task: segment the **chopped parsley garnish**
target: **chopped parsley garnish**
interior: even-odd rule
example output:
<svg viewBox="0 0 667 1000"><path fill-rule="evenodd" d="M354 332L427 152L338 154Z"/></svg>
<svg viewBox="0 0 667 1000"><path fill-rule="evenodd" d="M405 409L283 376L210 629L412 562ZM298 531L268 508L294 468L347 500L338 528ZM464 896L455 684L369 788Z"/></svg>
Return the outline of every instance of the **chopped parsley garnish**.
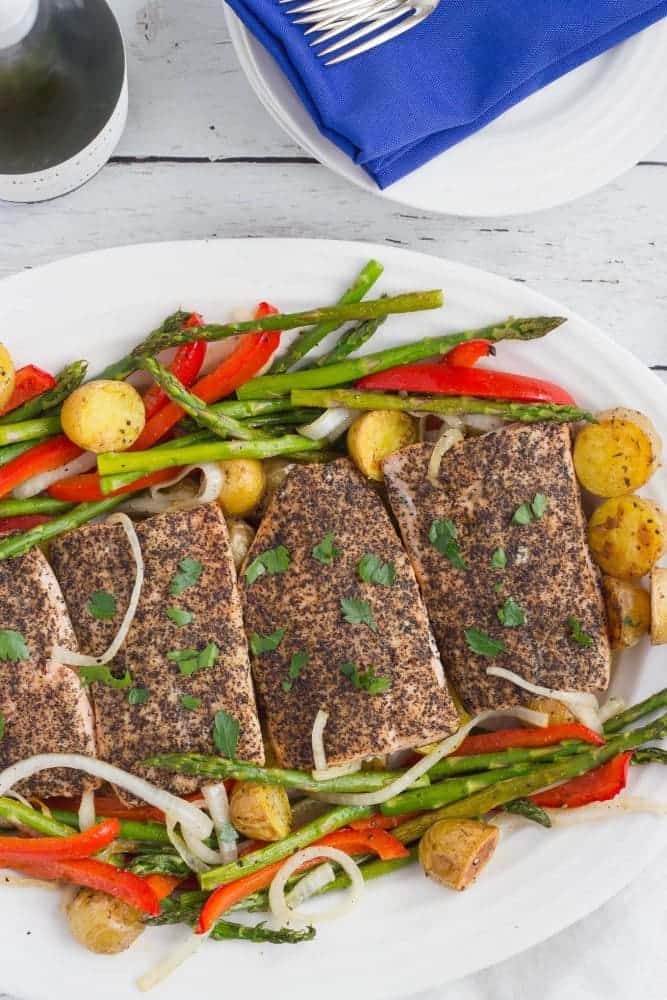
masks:
<svg viewBox="0 0 667 1000"><path fill-rule="evenodd" d="M140 705L145 704L148 700L148 690L144 688L131 688L128 693L128 703L131 705Z"/></svg>
<svg viewBox="0 0 667 1000"><path fill-rule="evenodd" d="M368 602L362 599L348 598L343 598L340 602L341 610L344 620L353 625L366 625L374 632L378 631L371 608Z"/></svg>
<svg viewBox="0 0 667 1000"><path fill-rule="evenodd" d="M121 678L115 677L107 665L78 666L78 673L82 683L86 686L94 682L102 684L115 690L131 688L132 684L132 678L130 673L127 669Z"/></svg>
<svg viewBox="0 0 667 1000"><path fill-rule="evenodd" d="M536 520L540 520L542 518L548 507L548 499L544 494L536 493L531 503L531 510Z"/></svg>
<svg viewBox="0 0 667 1000"><path fill-rule="evenodd" d="M571 638L578 644L585 647L590 647L593 642L591 635L584 631L582 627L582 623L574 616L569 616L567 622L571 630Z"/></svg>
<svg viewBox="0 0 667 1000"><path fill-rule="evenodd" d="M515 512L512 518L512 523L519 525L526 525L532 522L533 516L531 508L528 503L523 503Z"/></svg>
<svg viewBox="0 0 667 1000"><path fill-rule="evenodd" d="M292 655L289 668L288 677L282 681L282 688L288 694L292 689L294 680L296 680L304 666L306 665L309 659L309 654L305 651L298 651Z"/></svg>
<svg viewBox="0 0 667 1000"><path fill-rule="evenodd" d="M12 630L0 630L0 661L6 661L17 662L30 659L30 651L27 646L24 637L20 632Z"/></svg>
<svg viewBox="0 0 667 1000"><path fill-rule="evenodd" d="M231 760L235 759L236 752L240 733L240 726L238 720L223 710L216 712L214 719L213 732L213 739L215 746L223 756Z"/></svg>
<svg viewBox="0 0 667 1000"><path fill-rule="evenodd" d="M199 561L189 558L185 558L178 563L178 571L172 579L170 587L170 592L172 596L178 596L191 586L198 582L203 570L203 566Z"/></svg>
<svg viewBox="0 0 667 1000"><path fill-rule="evenodd" d="M385 586L390 586L394 583L395 577L395 566L394 561L384 562L374 554L369 552L363 556L358 565L358 571L360 579L364 582Z"/></svg>
<svg viewBox="0 0 667 1000"><path fill-rule="evenodd" d="M334 540L334 532L328 532L317 545L312 548L312 557L317 561L325 565L331 564L336 557L340 556L342 550L335 547Z"/></svg>
<svg viewBox="0 0 667 1000"><path fill-rule="evenodd" d="M384 693L390 689L392 685L391 679L376 675L374 667L370 667L363 671L360 671L354 662L347 662L341 665L340 670L352 683L356 689L362 690L371 695L380 694Z"/></svg>
<svg viewBox="0 0 667 1000"><path fill-rule="evenodd" d="M256 632L252 633L250 639L250 647L253 655L258 656L266 652L270 652L278 648L284 637L286 630L283 628L279 628L267 635L261 635Z"/></svg>
<svg viewBox="0 0 667 1000"><path fill-rule="evenodd" d="M249 585L255 582L258 578L266 573L272 574L276 574L284 572L288 569L291 561L289 553L285 546L281 545L277 547L266 551L257 556L250 564L245 571L246 580Z"/></svg>
<svg viewBox="0 0 667 1000"><path fill-rule="evenodd" d="M87 610L91 616L99 620L112 619L115 617L117 610L116 600L114 595L105 591L98 590L92 594L86 606Z"/></svg>
<svg viewBox="0 0 667 1000"><path fill-rule="evenodd" d="M534 520L541 520L547 509L549 502L547 497L541 493L536 493L530 503L523 503L515 512L512 518L512 522L519 525L526 525L530 523Z"/></svg>
<svg viewBox="0 0 667 1000"><path fill-rule="evenodd" d="M521 626L526 623L526 615L524 610L516 603L512 597L508 597L502 607L498 609L497 614L499 620L503 626L508 628Z"/></svg>
<svg viewBox="0 0 667 1000"><path fill-rule="evenodd" d="M508 651L503 641L494 639L484 632L475 628L465 629L465 636L467 644L473 653L490 658L494 658L501 653Z"/></svg>
<svg viewBox="0 0 667 1000"><path fill-rule="evenodd" d="M443 555L457 568L467 570L468 566L461 555L457 539L457 529L451 520L436 519L432 523L429 530L429 539L435 548Z"/></svg>
<svg viewBox="0 0 667 1000"><path fill-rule="evenodd" d="M212 667L215 663L220 655L220 651L215 642L211 642L202 650L198 650L191 648L187 648L180 650L173 650L167 653L167 659L178 663L180 673L184 676L191 676L200 670Z"/></svg>
<svg viewBox="0 0 667 1000"><path fill-rule="evenodd" d="M166 609L166 614L174 623L179 628L191 623L194 619L194 615L188 611L175 606Z"/></svg>
<svg viewBox="0 0 667 1000"><path fill-rule="evenodd" d="M500 582L496 582L498 583L493 584L493 589L496 593L502 590L504 585Z"/></svg>
<svg viewBox="0 0 667 1000"><path fill-rule="evenodd" d="M498 547L493 551L491 558L491 566L495 569L503 569L506 567L507 559L504 548Z"/></svg>
<svg viewBox="0 0 667 1000"><path fill-rule="evenodd" d="M181 700L181 704L186 710L193 711L198 709L201 705L201 699L190 695L184 695Z"/></svg>
<svg viewBox="0 0 667 1000"><path fill-rule="evenodd" d="M5 731L5 719L4 715L0 710L0 741L3 739Z"/></svg>

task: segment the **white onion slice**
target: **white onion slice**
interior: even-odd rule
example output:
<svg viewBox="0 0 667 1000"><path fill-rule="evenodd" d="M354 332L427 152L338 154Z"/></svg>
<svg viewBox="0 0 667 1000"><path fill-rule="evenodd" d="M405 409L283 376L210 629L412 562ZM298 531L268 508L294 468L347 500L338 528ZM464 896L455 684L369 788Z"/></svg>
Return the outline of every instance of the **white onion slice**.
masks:
<svg viewBox="0 0 667 1000"><path fill-rule="evenodd" d="M201 856L201 851L210 849L201 841L197 841L197 850L191 849L195 839L189 838L185 828L182 835L176 829L177 822L172 815L166 814L165 819L167 834L172 845L186 865L193 871L198 873L207 872L210 866ZM219 863L219 859L216 854L213 864Z"/></svg>
<svg viewBox="0 0 667 1000"><path fill-rule="evenodd" d="M554 826L569 826L591 821L599 821L618 816L633 814L639 814L652 815L660 817L667 815L667 802L661 802L644 797L637 797L622 795L607 802L595 803L572 809L550 809L546 810Z"/></svg>
<svg viewBox="0 0 667 1000"><path fill-rule="evenodd" d="M135 579L128 607L117 633L110 646L102 655L97 657L78 653L55 645L52 655L54 659L63 664L73 666L90 666L107 664L116 656L127 636L136 612L138 605L144 578L144 563L139 541L134 524L126 514L120 513L115 513L108 518L107 523L120 523L125 531L136 566Z"/></svg>
<svg viewBox="0 0 667 1000"><path fill-rule="evenodd" d="M59 768L78 770L124 789L129 793L171 816L192 834L204 839L211 834L213 826L211 819L202 811L192 804L165 790L158 788L146 780L98 759L78 754L53 753L36 755L9 766L0 773L0 796L6 795L17 784L45 770Z"/></svg>
<svg viewBox="0 0 667 1000"><path fill-rule="evenodd" d="M59 883L55 881L47 881L29 877L19 876L13 873L12 872L0 872L0 885L15 888L34 888L45 889L53 891L58 891L60 887Z"/></svg>
<svg viewBox="0 0 667 1000"><path fill-rule="evenodd" d="M537 716L543 720L543 725L547 725L547 716L542 713L536 713L521 706L517 706L508 709L483 711L461 727L458 731L439 743L433 750L410 768L394 781L380 789L371 792L343 794L312 793L323 801L345 805L374 806L385 802L404 791L443 758L453 753L472 729L491 718L511 716L534 724Z"/></svg>
<svg viewBox="0 0 667 1000"><path fill-rule="evenodd" d="M428 481L436 488L440 488L440 483L438 479L441 461L445 453L449 451L452 447L464 440L464 436L461 430L456 428L447 428L442 433L434 446L429 462L427 474Z"/></svg>
<svg viewBox="0 0 667 1000"><path fill-rule="evenodd" d="M501 667L492 666L486 669L488 675L493 676L507 680L530 693L555 700L565 704L576 718L591 729L597 732L602 732L602 726L598 701L594 694L585 692L571 692L554 689L531 683L516 673Z"/></svg>
<svg viewBox="0 0 667 1000"><path fill-rule="evenodd" d="M359 867L350 856L335 848L321 846L305 848L299 851L285 862L276 875L269 888L269 905L273 914L282 925L295 921L306 923L319 922L337 919L347 913L359 899L364 889L364 881ZM306 862L326 857L338 864L350 878L351 890L344 903L322 913L306 914L290 907L285 899L284 890L287 880Z"/></svg>
<svg viewBox="0 0 667 1000"><path fill-rule="evenodd" d="M360 411L351 409L334 407L326 410L311 423L298 428L298 432L309 439L317 441L325 438L332 442L336 440L347 430L357 417Z"/></svg>
<svg viewBox="0 0 667 1000"><path fill-rule="evenodd" d="M53 483L85 473L96 468L97 456L90 452L86 452L71 461L55 469L32 477L15 488L12 495L18 499L27 499L35 496L49 488Z"/></svg>
<svg viewBox="0 0 667 1000"><path fill-rule="evenodd" d="M313 760L316 772L326 770L327 766L323 735L328 719L328 713L322 709L317 712L312 731L312 742Z"/></svg>
<svg viewBox="0 0 667 1000"><path fill-rule="evenodd" d="M362 766L362 762L359 761L328 768L322 770L316 769L311 772L313 779L317 781L322 781L337 778L359 772Z"/></svg>
<svg viewBox="0 0 667 1000"><path fill-rule="evenodd" d="M285 897L285 901L289 909L293 910L303 902L310 898L335 879L335 872L331 864L327 862L318 866L302 877L289 893Z"/></svg>
<svg viewBox="0 0 667 1000"><path fill-rule="evenodd" d="M223 474L217 462L186 466L170 479L162 483L152 486L146 494L128 500L121 507L126 513L145 514L158 514L166 511L189 510L217 499L223 484ZM202 480L196 493L181 491L166 492L197 470L202 472Z"/></svg>
<svg viewBox="0 0 667 1000"><path fill-rule="evenodd" d="M212 820L218 843L220 860L225 864L235 861L238 856L238 836L229 837L229 833L236 833L231 823L230 816L229 800L225 786L222 781L217 783L205 785L202 789L207 807Z"/></svg>
<svg viewBox="0 0 667 1000"><path fill-rule="evenodd" d="M95 806L95 794L93 789L88 789L82 793L78 816L79 828L80 832L84 832L94 826L96 821Z"/></svg>
<svg viewBox="0 0 667 1000"><path fill-rule="evenodd" d="M615 715L623 711L626 707L625 701L621 698L613 696L608 698L604 705L600 706L599 713L600 722L604 724Z"/></svg>
<svg viewBox="0 0 667 1000"><path fill-rule="evenodd" d="M199 935L188 929L184 940L173 949L170 954L137 980L136 985L141 992L146 992L163 982L174 972L198 951L211 932Z"/></svg>

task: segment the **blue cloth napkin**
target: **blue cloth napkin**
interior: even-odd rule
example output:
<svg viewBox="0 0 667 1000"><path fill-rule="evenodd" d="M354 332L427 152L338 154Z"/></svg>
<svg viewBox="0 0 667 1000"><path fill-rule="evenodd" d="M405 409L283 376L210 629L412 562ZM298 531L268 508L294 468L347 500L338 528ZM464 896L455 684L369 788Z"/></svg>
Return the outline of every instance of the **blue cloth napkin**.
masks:
<svg viewBox="0 0 667 1000"><path fill-rule="evenodd" d="M545 85L667 15L667 0L448 0L443 0L425 21L402 36L347 62L328 67L314 55L301 25L294 25L279 0L226 0L244 23L278 62L321 132L364 168L383 189L497 118L500 114Z"/></svg>

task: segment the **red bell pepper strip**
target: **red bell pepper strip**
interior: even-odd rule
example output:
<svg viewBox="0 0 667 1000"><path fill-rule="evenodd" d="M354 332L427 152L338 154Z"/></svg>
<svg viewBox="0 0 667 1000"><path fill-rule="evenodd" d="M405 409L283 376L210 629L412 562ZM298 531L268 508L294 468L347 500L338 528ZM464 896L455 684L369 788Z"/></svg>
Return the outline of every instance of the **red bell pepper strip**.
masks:
<svg viewBox="0 0 667 1000"><path fill-rule="evenodd" d="M442 357L441 363L456 367L473 367L479 359L496 353L495 345L490 341L482 339L477 339L460 343Z"/></svg>
<svg viewBox="0 0 667 1000"><path fill-rule="evenodd" d="M567 740L579 740L598 746L605 744L604 736L579 723L568 723L541 728L534 728L502 730L474 735L466 737L452 756L464 756L497 752L512 748L532 748L552 746Z"/></svg>
<svg viewBox="0 0 667 1000"><path fill-rule="evenodd" d="M40 862L72 860L89 858L106 847L120 835L120 825L117 819L106 819L84 832L65 837L25 838L0 836L0 866L10 866L15 862Z"/></svg>
<svg viewBox="0 0 667 1000"><path fill-rule="evenodd" d="M205 341L194 341L179 347L168 367L169 371L186 387L192 386L199 374L205 358L207 347ZM143 397L146 416L146 421L152 417L169 402L169 398L159 386L153 385L148 390ZM184 329L195 328L202 325L203 320L200 314L194 312L183 325Z"/></svg>
<svg viewBox="0 0 667 1000"><path fill-rule="evenodd" d="M42 473L53 470L81 455L81 450L64 435L57 435L37 445L0 468L0 497L5 496L22 483L31 478Z"/></svg>
<svg viewBox="0 0 667 1000"><path fill-rule="evenodd" d="M178 877L159 874L154 874L145 877L147 883L153 890L158 900L162 900L171 895L176 888L183 880Z"/></svg>
<svg viewBox="0 0 667 1000"><path fill-rule="evenodd" d="M408 364L366 376L356 383L356 388L374 390L394 390L412 393L427 393L451 396L468 396L512 401L535 402L570 405L574 403L572 396L558 385L536 378L510 373L445 365L438 363Z"/></svg>
<svg viewBox="0 0 667 1000"><path fill-rule="evenodd" d="M32 877L48 880L62 880L80 886L100 891L121 899L129 905L152 916L157 916L160 911L160 904L156 893L145 878L96 859L90 858L83 860L67 860L29 861L13 862L11 868Z"/></svg>
<svg viewBox="0 0 667 1000"><path fill-rule="evenodd" d="M419 813L408 813L403 815L393 816L385 816L381 814L375 814L368 818L349 822L349 828L356 831L377 830L375 829L388 830L395 829L403 823L415 817ZM422 759L417 756L417 760Z"/></svg>
<svg viewBox="0 0 667 1000"><path fill-rule="evenodd" d="M555 787L530 796L531 801L543 808L577 808L591 803L606 801L615 797L626 787L632 755L631 751L619 755L597 768Z"/></svg>
<svg viewBox="0 0 667 1000"><path fill-rule="evenodd" d="M55 387L56 381L52 375L33 365L27 365L17 370L15 374L15 381L13 390L8 402L0 411L0 416L8 413L45 392Z"/></svg>
<svg viewBox="0 0 667 1000"><path fill-rule="evenodd" d="M190 391L209 404L216 402L229 395L241 385L260 371L271 357L279 345L280 339L280 331L246 334L239 338L237 345L227 357L211 372L199 380ZM172 402L161 409L152 419L148 420L140 436L133 446L133 450L147 450L159 441L177 424L184 414L182 408ZM258 318L279 312L276 308L262 301L254 314Z"/></svg>
<svg viewBox="0 0 667 1000"><path fill-rule="evenodd" d="M155 472L134 481L130 484L110 493L104 494L101 489L99 475L93 472L84 474L60 481L51 485L47 491L48 495L54 498L77 503L97 501L108 497L135 492L166 481L173 477L176 469L167 469Z"/></svg>
<svg viewBox="0 0 667 1000"><path fill-rule="evenodd" d="M206 933L225 912L232 906L254 892L268 887L284 863L283 859L240 879L219 887L211 894L202 908L196 928L198 934ZM314 846L325 846L334 847L350 854L360 854L373 853L385 860L407 856L410 852L400 841L382 829L373 829L364 831L348 830L343 829L326 836L315 842ZM313 859L297 869L300 873L321 863L319 859Z"/></svg>
<svg viewBox="0 0 667 1000"><path fill-rule="evenodd" d="M19 515L0 518L0 536L4 536L16 532L26 531L52 520L52 516L40 514L32 515Z"/></svg>

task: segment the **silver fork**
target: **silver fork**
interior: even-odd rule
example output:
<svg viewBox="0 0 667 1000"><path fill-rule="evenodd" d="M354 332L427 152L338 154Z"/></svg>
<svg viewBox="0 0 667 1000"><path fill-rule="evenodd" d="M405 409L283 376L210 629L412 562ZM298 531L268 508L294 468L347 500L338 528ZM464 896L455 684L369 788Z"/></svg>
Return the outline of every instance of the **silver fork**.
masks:
<svg viewBox="0 0 667 1000"><path fill-rule="evenodd" d="M309 0L285 11L293 19L293 23L306 26L305 35L318 35L309 43L314 48L334 39L338 40L316 53L320 58L344 49L342 53L326 61L325 65L333 65L354 57L399 36L424 21L438 6L439 0ZM294 4L297 0L278 0L282 4ZM374 36L357 45L352 44L370 35Z"/></svg>

